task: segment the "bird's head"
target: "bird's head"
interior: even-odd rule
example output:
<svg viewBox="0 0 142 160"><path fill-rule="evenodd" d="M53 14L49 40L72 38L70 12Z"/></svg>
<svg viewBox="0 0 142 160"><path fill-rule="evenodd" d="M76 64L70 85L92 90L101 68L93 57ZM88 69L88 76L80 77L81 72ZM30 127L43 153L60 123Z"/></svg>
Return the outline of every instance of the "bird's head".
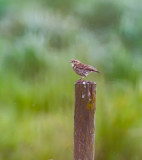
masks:
<svg viewBox="0 0 142 160"><path fill-rule="evenodd" d="M81 62L78 60L72 59L74 60L69 61L73 64L77 64Z"/></svg>

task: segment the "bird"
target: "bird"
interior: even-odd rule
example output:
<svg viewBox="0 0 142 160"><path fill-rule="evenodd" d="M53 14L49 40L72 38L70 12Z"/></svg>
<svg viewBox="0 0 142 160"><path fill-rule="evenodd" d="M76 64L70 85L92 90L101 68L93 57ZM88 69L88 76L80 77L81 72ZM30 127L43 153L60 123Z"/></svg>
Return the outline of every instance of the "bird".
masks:
<svg viewBox="0 0 142 160"><path fill-rule="evenodd" d="M79 79L79 81L83 79L84 78L89 74L92 72L100 73L97 69L91 66L80 62L79 60L74 59L70 61L72 63L72 67L73 69L76 73L77 74L81 76L81 79Z"/></svg>

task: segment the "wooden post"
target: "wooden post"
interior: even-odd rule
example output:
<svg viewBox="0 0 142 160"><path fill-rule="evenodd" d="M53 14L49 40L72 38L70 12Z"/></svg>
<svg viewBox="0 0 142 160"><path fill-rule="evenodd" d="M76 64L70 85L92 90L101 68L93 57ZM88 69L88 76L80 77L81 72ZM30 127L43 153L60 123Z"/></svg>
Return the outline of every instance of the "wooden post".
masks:
<svg viewBox="0 0 142 160"><path fill-rule="evenodd" d="M95 139L95 119L96 101L96 84L95 82L85 81L77 81L75 85L75 104L74 123L74 160L94 160L95 154L94 137Z"/></svg>

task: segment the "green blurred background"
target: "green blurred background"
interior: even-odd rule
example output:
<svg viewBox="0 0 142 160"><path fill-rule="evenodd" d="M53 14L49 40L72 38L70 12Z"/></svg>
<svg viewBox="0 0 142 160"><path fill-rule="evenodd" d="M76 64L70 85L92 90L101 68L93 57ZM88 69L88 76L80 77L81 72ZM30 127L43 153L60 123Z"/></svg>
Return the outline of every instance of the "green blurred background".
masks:
<svg viewBox="0 0 142 160"><path fill-rule="evenodd" d="M98 0L39 0L1 0L0 3L0 160L46 160L50 159L57 160L73 160L73 127L74 105L74 83L79 77L73 71L70 63L67 63L72 59L78 59L99 69L102 74L91 74L85 79L97 82L97 100L95 141L96 151L95 160L142 160L142 77L142 1L140 0Z"/></svg>

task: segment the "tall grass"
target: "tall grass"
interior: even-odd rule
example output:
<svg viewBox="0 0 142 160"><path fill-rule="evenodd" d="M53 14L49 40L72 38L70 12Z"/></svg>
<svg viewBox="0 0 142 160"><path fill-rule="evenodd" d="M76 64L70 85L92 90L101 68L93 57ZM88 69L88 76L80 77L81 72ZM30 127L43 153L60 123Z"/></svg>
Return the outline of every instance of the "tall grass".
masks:
<svg viewBox="0 0 142 160"><path fill-rule="evenodd" d="M0 3L2 9L0 12L1 23L0 24L0 90L0 159L11 160L25 159L29 160L34 159L47 160L47 159L70 160L73 158L73 123L74 101L74 83L79 78L71 69L70 59L75 58L94 66L100 70L101 75L92 74L87 77L87 80L96 81L97 85L96 135L96 160L123 160L127 159L132 160L141 160L142 156L141 152L142 142L141 117L142 111L141 107L142 103L142 82L141 73L142 69L141 40L141 36L137 36L141 31L141 11L139 6L132 2L128 3L121 1L112 2L94 1L72 1L63 3L63 1L26 1L19 3L19 1L12 2L8 0ZM134 27L133 22L139 25ZM131 22L131 13L133 18Z"/></svg>

